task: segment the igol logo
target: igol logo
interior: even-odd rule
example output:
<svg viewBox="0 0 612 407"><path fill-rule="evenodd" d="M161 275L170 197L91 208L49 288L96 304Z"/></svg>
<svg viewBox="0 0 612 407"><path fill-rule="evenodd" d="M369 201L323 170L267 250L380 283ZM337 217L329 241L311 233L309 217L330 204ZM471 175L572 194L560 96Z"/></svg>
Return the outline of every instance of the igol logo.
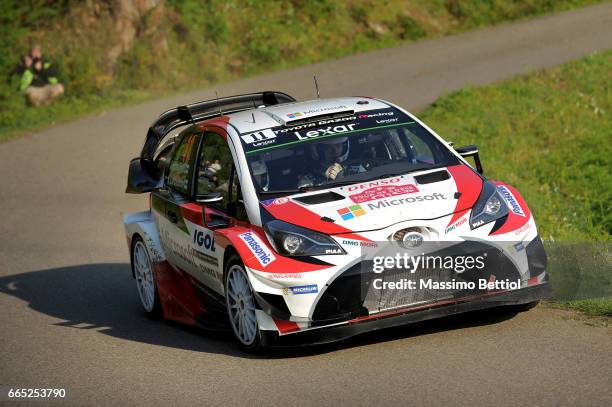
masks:
<svg viewBox="0 0 612 407"><path fill-rule="evenodd" d="M199 247L209 251L214 252L215 248L214 235L206 233L200 230L195 230L193 238L194 243Z"/></svg>

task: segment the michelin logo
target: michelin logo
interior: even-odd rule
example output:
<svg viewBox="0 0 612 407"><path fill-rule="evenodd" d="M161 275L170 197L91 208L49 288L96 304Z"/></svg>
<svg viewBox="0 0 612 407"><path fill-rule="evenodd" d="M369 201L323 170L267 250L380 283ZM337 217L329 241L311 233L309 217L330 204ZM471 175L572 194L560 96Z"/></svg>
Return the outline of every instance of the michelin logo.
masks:
<svg viewBox="0 0 612 407"><path fill-rule="evenodd" d="M520 205L514 196L509 189L504 186L499 185L498 188L499 191L506 201L510 207L513 213L517 214L517 215L525 217L524 211L522 209Z"/></svg>
<svg viewBox="0 0 612 407"><path fill-rule="evenodd" d="M247 245L258 260L261 266L265 267L276 259L273 254L261 240L258 236L251 232L246 232L239 235L239 236Z"/></svg>
<svg viewBox="0 0 612 407"><path fill-rule="evenodd" d="M295 295L306 294L310 294L317 293L318 291L318 286L315 284L311 285L307 285L288 287L283 289L283 293L286 295L292 294Z"/></svg>

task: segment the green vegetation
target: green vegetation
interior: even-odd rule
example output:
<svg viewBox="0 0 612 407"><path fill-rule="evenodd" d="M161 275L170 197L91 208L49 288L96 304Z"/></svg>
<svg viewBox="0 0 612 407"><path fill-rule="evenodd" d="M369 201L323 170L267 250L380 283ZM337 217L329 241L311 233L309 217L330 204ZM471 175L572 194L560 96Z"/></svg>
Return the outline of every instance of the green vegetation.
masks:
<svg viewBox="0 0 612 407"><path fill-rule="evenodd" d="M4 78L0 83L0 140L14 136L26 130L69 119L83 114L228 80L233 78L323 60L411 41L426 37L440 36L490 24L597 3L602 0L465 0L357 1L339 2L332 0L257 1L253 0L176 0L158 1L159 6L141 13L134 25L134 37L129 39L129 30L118 33L116 27L126 27L114 2L106 0L77 1L9 0L0 5L0 77ZM35 109L26 106L23 96L17 93L17 77L11 74L20 56L26 53L33 42L41 43L44 52L59 66L66 93L56 104ZM122 51L114 54L118 46Z"/></svg>
<svg viewBox="0 0 612 407"><path fill-rule="evenodd" d="M612 144L612 83L609 78L612 67L612 52L607 52L554 68L515 78L496 85L460 90L440 99L420 116L445 139L454 141L456 146L475 144L479 146L485 172L489 178L503 180L519 189L531 208L541 235L546 242L554 298L565 306L592 314L612 316L612 289L611 240L612 230Z"/></svg>

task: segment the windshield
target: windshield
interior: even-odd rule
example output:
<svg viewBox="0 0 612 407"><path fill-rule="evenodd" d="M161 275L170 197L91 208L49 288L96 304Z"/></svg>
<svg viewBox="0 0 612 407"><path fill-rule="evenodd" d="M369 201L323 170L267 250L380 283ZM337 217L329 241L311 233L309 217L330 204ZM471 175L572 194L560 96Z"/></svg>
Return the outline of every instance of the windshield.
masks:
<svg viewBox="0 0 612 407"><path fill-rule="evenodd" d="M241 136L255 187L259 195L288 194L348 184L451 165L458 164L459 160L440 142L423 127L397 109L389 108L357 113L353 115L294 126L273 128Z"/></svg>

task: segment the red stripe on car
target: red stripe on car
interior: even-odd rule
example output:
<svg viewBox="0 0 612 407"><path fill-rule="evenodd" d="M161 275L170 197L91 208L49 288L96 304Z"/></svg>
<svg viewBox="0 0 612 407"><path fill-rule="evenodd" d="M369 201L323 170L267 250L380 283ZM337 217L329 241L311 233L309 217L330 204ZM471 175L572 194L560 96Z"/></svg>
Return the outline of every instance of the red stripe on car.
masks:
<svg viewBox="0 0 612 407"><path fill-rule="evenodd" d="M453 215L447 226L448 227L458 220L465 212L465 210L472 208L479 196L482 189L483 181L474 171L465 165L461 164L459 165L451 166L447 168L453 179L456 185L457 192L461 194L457 200Z"/></svg>
<svg viewBox="0 0 612 407"><path fill-rule="evenodd" d="M279 332L282 334L298 331L300 330L299 326L295 322L282 320L274 318L273 319L273 320Z"/></svg>

